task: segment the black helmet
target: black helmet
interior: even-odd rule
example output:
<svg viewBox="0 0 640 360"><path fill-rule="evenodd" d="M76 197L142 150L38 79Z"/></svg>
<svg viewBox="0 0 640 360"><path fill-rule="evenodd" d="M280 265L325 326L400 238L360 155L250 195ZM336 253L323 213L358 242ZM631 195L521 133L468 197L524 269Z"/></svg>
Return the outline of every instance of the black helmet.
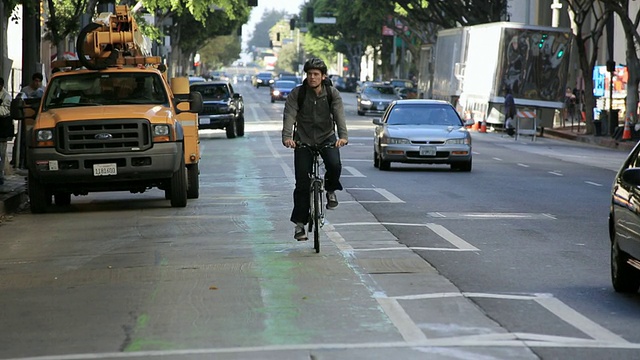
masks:
<svg viewBox="0 0 640 360"><path fill-rule="evenodd" d="M303 69L305 73L309 71L310 70L315 69L320 70L322 74L327 74L328 69L327 68L326 64L321 59L317 58L312 58L308 60L307 60L305 64Z"/></svg>

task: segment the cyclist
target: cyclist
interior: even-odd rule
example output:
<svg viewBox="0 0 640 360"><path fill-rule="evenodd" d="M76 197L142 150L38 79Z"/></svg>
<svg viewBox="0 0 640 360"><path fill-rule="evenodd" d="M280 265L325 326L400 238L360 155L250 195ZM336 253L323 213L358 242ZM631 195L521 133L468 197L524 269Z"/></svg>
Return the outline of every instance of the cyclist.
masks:
<svg viewBox="0 0 640 360"><path fill-rule="evenodd" d="M304 71L307 75L302 85L294 88L287 98L285 103L283 119L282 144L288 148L294 148L295 188L293 192L293 200L294 204L290 219L295 225L294 238L299 241L308 240L305 228L309 216L310 200L310 183L309 174L312 168L312 153L307 149L296 149L296 141L313 146L334 145L334 147L324 147L321 154L325 167L325 187L327 194L327 209L334 209L339 205L335 191L344 189L339 181L342 169L339 148L347 144L348 140L347 130L342 99L338 90L331 86L327 79L327 66L321 59L311 58L304 65ZM298 99L298 95L303 96L302 101Z"/></svg>

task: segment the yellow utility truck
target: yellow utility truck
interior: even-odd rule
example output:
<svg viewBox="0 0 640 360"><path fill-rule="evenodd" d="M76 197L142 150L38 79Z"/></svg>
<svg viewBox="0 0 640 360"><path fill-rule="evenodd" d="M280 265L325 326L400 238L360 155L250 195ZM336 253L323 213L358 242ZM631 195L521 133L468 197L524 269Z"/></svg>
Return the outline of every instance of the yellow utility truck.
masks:
<svg viewBox="0 0 640 360"><path fill-rule="evenodd" d="M52 65L58 70L52 76L41 101L29 107L28 100L13 100L21 103L12 105L14 117L25 121L26 166L28 170L28 191L32 213L44 213L54 200L56 206L70 205L71 196L85 195L91 192L114 191L127 191L141 193L153 188L164 190L164 198L170 200L171 207L186 207L187 199L199 197L199 147L197 115L202 109L202 95L197 92L189 92L188 78L167 79L166 68L159 57L151 56L127 5L115 7L115 13L103 13L79 33L77 44L78 60L59 61Z"/></svg>

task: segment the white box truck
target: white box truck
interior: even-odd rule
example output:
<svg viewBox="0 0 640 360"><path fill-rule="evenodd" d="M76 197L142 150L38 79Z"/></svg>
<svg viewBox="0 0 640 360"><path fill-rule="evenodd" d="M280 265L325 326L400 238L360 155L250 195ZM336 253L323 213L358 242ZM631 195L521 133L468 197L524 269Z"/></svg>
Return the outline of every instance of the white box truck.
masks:
<svg viewBox="0 0 640 360"><path fill-rule="evenodd" d="M471 114L476 121L486 120L487 124L501 127L504 122L504 99L506 88L511 88L523 127L543 128L552 126L556 109L562 109L565 90L567 84L572 36L571 29L529 25L509 22L498 22L479 25L442 30L438 34L432 63L422 61L420 79L430 79L421 82L431 86L420 90L427 97L450 101L462 115Z"/></svg>

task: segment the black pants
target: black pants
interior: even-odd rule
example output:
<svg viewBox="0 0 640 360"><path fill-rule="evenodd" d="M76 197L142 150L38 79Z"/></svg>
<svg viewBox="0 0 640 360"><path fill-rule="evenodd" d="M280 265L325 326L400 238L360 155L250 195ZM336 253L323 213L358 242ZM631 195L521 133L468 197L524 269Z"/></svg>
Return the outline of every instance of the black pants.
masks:
<svg viewBox="0 0 640 360"><path fill-rule="evenodd" d="M313 162L313 155L309 148L296 148L294 151L294 162L296 183L293 195L293 199L294 205L290 220L295 223L301 223L305 224L308 222L310 206L310 181L309 174L312 170ZM339 148L324 148L321 153L325 168L325 191L331 191L342 190L343 188L339 180L341 173L341 164ZM335 139L329 141L335 143Z"/></svg>

